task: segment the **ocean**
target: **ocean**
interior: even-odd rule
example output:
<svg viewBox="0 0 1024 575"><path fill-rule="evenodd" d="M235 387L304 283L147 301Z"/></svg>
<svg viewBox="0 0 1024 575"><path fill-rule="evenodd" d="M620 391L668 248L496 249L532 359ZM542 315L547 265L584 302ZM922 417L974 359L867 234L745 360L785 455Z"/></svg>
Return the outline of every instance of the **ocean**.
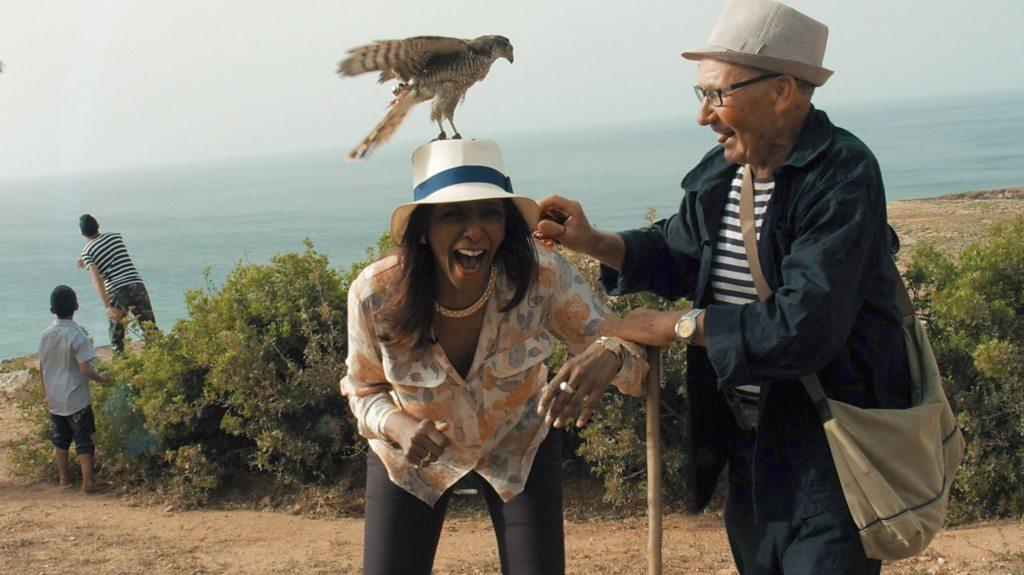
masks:
<svg viewBox="0 0 1024 575"><path fill-rule="evenodd" d="M68 284L78 292L81 308L75 319L91 333L97 345L107 345L106 319L87 274L74 265L83 243L77 227L77 216L88 211L98 218L102 230L121 232L150 292L159 327L168 329L185 314L184 292L204 286L204 269L217 283L240 262L262 263L278 252L301 251L306 237L341 270L365 255L365 248L387 230L392 208L411 197L410 143L392 142L365 163L345 164L346 149L297 155L196 163L52 178L0 180L0 359L35 353L41 331L53 320L48 310L48 294L56 284ZM678 209L680 177L715 143L711 133L681 111L679 117L656 122L594 128L495 135L517 192L537 198L553 193L581 200L594 224L609 231L640 226L649 207L664 217ZM826 107L833 122L854 132L872 148L881 163L889 200L919 198L958 192L1024 185L1024 93Z"/></svg>

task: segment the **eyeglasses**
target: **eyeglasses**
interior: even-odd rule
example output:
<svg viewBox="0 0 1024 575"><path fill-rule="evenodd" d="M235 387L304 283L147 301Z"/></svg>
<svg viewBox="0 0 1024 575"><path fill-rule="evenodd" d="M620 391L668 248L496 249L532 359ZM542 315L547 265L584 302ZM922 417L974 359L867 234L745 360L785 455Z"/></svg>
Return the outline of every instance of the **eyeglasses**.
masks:
<svg viewBox="0 0 1024 575"><path fill-rule="evenodd" d="M707 99L711 107L719 107L723 105L723 97L736 90L764 80L781 76L783 74L775 73L770 73L732 84L725 88L705 89L698 85L694 85L694 90L699 102L702 104Z"/></svg>

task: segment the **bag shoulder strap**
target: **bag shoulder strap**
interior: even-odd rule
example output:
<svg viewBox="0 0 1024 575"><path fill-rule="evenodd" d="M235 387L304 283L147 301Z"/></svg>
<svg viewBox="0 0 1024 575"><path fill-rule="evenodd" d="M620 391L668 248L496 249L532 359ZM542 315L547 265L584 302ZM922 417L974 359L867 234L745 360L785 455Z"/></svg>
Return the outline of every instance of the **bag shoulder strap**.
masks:
<svg viewBox="0 0 1024 575"><path fill-rule="evenodd" d="M890 257L888 261L890 269L895 278L895 292L896 304L902 317L906 317L916 315L916 311L909 296L909 292L898 269L894 258Z"/></svg>
<svg viewBox="0 0 1024 575"><path fill-rule="evenodd" d="M759 258L757 243L756 224L754 209L753 168L746 164L742 181L739 212L743 241L749 268L758 296L763 302L771 293L763 274ZM817 376L812 373L800 377L800 381L814 404L819 416L823 422L832 418L823 389Z"/></svg>
<svg viewBox="0 0 1024 575"><path fill-rule="evenodd" d="M758 253L754 207L753 168L746 164L742 181L739 213L744 246L751 275L759 298L764 301L770 294L770 290L764 277L760 263ZM817 375L812 373L800 377L801 382L815 406L822 421L831 420L831 413L828 407L825 395ZM913 316L915 312L906 287L893 258L888 258L888 263L891 272L894 276L896 304L902 317Z"/></svg>
<svg viewBox="0 0 1024 575"><path fill-rule="evenodd" d="M750 271L759 299L764 300L770 295L770 290L764 277L759 260L756 231L756 222L754 212L754 198L752 168L747 164L744 168L739 207L739 215L744 246Z"/></svg>

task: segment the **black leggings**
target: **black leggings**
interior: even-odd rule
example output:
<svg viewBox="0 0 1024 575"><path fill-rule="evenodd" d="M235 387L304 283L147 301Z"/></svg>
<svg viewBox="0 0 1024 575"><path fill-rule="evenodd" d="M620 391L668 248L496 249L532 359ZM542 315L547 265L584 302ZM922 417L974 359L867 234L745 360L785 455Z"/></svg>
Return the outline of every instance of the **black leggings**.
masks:
<svg viewBox="0 0 1024 575"><path fill-rule="evenodd" d="M564 543L561 474L561 432L553 429L539 447L523 492L505 504L487 482L476 476L486 501L497 539L502 572L506 575L562 575L564 571ZM364 575L430 575L452 489L447 490L433 508L390 481L386 469L378 456L369 450L368 459L364 537Z"/></svg>

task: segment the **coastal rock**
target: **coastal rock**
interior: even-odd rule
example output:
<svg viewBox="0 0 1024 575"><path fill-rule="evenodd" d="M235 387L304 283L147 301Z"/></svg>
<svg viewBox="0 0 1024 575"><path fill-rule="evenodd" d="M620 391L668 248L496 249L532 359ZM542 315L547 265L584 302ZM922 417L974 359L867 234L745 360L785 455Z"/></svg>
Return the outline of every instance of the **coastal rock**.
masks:
<svg viewBox="0 0 1024 575"><path fill-rule="evenodd" d="M1008 188L989 190L970 191L961 193L949 194L934 198L936 200L1020 200L1024 199L1024 187Z"/></svg>
<svg viewBox="0 0 1024 575"><path fill-rule="evenodd" d="M0 397L7 399L19 399L27 396L29 388L33 382L33 378L29 370L21 370L5 373L0 373Z"/></svg>

